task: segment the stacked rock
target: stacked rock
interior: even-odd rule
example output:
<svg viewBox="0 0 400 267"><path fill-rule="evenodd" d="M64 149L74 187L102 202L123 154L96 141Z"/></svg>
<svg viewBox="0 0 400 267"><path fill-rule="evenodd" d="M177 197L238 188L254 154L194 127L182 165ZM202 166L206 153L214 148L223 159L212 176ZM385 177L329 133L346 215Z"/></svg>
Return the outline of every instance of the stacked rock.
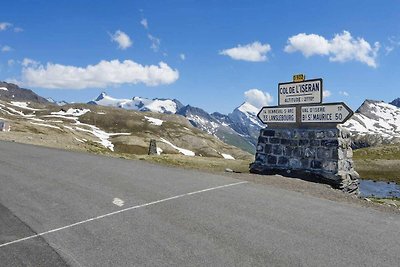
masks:
<svg viewBox="0 0 400 267"><path fill-rule="evenodd" d="M350 133L339 126L334 128L324 129L302 129L296 128L292 129L274 128L275 129L268 128L262 129L259 136L255 160L250 166L250 172L262 174L278 174L291 177L295 177L313 181L327 183L334 187L350 193L358 194L358 173L354 170L354 166L352 158L353 154L351 144Z"/></svg>

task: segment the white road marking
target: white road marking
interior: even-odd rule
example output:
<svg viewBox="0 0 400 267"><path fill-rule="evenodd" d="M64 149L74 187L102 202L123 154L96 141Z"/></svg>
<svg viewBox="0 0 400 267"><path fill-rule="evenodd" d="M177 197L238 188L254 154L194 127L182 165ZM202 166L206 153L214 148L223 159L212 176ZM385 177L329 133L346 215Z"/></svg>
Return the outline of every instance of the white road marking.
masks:
<svg viewBox="0 0 400 267"><path fill-rule="evenodd" d="M118 198L114 198L112 203L120 207L122 207L124 204L125 203L122 199Z"/></svg>
<svg viewBox="0 0 400 267"><path fill-rule="evenodd" d="M224 188L238 185L248 183L246 180L241 182L233 183L215 187L205 189L179 195L151 202L135 206L133 206L123 209L117 211L94 217L78 222L58 228L53 229L45 232L40 233L23 238L12 241L6 243L0 244L0 248L27 240L42 236L77 226L83 224L101 219L107 217L124 212L153 205L172 200L201 193L205 192Z"/></svg>

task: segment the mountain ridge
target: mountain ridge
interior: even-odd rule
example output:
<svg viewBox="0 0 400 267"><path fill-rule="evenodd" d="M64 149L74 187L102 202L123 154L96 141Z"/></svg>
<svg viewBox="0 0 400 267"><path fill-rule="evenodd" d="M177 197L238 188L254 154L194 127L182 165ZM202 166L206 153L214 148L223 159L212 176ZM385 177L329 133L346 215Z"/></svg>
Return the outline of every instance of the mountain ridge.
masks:
<svg viewBox="0 0 400 267"><path fill-rule="evenodd" d="M49 103L49 101L43 97L40 96L33 92L32 90L28 89L22 88L15 84L6 82L4 81L0 81L0 98L9 100L18 101L31 101L41 103Z"/></svg>
<svg viewBox="0 0 400 267"><path fill-rule="evenodd" d="M241 105L231 113L226 115L216 112L210 114L201 108L188 105L183 105L178 99L162 99L158 98L150 99L136 96L131 99L120 99L114 98L103 92L97 97L87 104L109 106L140 111L149 111L168 114L176 114L185 117L195 127L227 143L238 147L253 154L255 149L258 133L261 128L261 123L257 122L256 114L257 108L246 102ZM252 122L247 126L242 124L247 118ZM243 105L244 107L240 109Z"/></svg>
<svg viewBox="0 0 400 267"><path fill-rule="evenodd" d="M191 125L213 136L226 143L240 148L253 154L257 143L260 129L267 127L256 117L259 109L247 102L244 102L228 114L224 114L217 112L209 113L200 108L189 105L183 105L179 100L175 99L156 98L150 99L136 96L130 99L120 99L114 98L102 92L98 97L87 103L93 105L106 106L145 112L154 112L164 114L175 114L185 117ZM400 97L387 104L382 101L366 99L353 115L343 126L351 132L353 139L353 147L356 148L383 144L400 143ZM52 99L46 99L36 94L31 90L18 87L17 85L4 82L0 82L0 98L9 100L30 101L41 103L52 103L58 105L63 105L68 104L64 101L55 101Z"/></svg>

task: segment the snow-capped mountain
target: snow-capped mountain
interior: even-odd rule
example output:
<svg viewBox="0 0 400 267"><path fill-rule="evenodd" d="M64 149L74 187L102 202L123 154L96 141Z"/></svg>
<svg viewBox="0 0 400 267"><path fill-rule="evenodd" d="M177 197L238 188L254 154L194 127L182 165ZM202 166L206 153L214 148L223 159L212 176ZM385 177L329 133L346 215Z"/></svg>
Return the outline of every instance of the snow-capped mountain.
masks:
<svg viewBox="0 0 400 267"><path fill-rule="evenodd" d="M50 97L49 97L45 99L47 100L47 101L51 103L55 104L59 106L63 106L69 104L69 103L63 100L64 101L57 101Z"/></svg>
<svg viewBox="0 0 400 267"><path fill-rule="evenodd" d="M131 99L117 99L107 95L104 91L94 100L89 102L88 104L93 104L105 106L117 107L131 110L146 111L150 111L159 113L172 114L176 114L179 109L184 106L177 100L163 99L150 99L138 97L135 97Z"/></svg>
<svg viewBox="0 0 400 267"><path fill-rule="evenodd" d="M260 129L266 126L256 117L260 109L254 106L247 102L238 107L231 113L227 116L234 122L232 128L237 132L245 136L251 137L251 139L255 142L251 142L256 145L255 141L258 137Z"/></svg>
<svg viewBox="0 0 400 267"><path fill-rule="evenodd" d="M370 100L366 100L355 113L351 119L346 122L343 126L352 132L353 142L355 147L361 147L382 144L396 143L400 142L400 110L397 106L380 101ZM390 103L396 102L394 101Z"/></svg>
<svg viewBox="0 0 400 267"><path fill-rule="evenodd" d="M400 107L400 98L398 98L389 103L392 105L397 106L395 107Z"/></svg>
<svg viewBox="0 0 400 267"><path fill-rule="evenodd" d="M197 128L207 133L215 136L226 143L233 145L242 149L249 152L253 153L255 148L255 144L252 139L247 136L248 135L241 134L235 130L236 123L228 116L223 114L218 113L214 113L210 114L200 108L194 107L188 105L180 109L177 113L187 118L192 125Z"/></svg>
<svg viewBox="0 0 400 267"><path fill-rule="evenodd" d="M183 116L186 117L193 126L202 130L212 135L216 135L217 130L221 126L219 122L211 115L202 109L201 108L193 107L189 105L187 105L179 110L177 113L178 114Z"/></svg>
<svg viewBox="0 0 400 267"><path fill-rule="evenodd" d="M249 152L253 153L258 139L259 131L263 126L261 122L258 121L257 116L259 109L246 102L227 115L216 112L210 114L199 108L188 106L181 109L178 113L186 117L190 121L192 125L210 134L214 135L225 142L239 147Z"/></svg>
<svg viewBox="0 0 400 267"><path fill-rule="evenodd" d="M233 112L227 115L216 112L211 114L200 108L188 105L184 107L178 100L162 99L151 99L136 97L129 99L116 99L102 93L98 98L88 103L116 107L141 111L149 111L161 113L179 114L185 117L195 127L211 135L215 136L226 143L237 146L249 152L253 153L258 139L260 129L265 127L256 116L260 109L246 102L233 110ZM353 117L342 126L348 129L352 134L354 147L360 147L383 144L400 142L400 109L396 105L400 105L400 99L396 99L390 104L380 101L366 100L355 113Z"/></svg>
<svg viewBox="0 0 400 267"><path fill-rule="evenodd" d="M253 152L255 147L258 136L259 130L262 126L257 120L256 116L258 109L248 103L243 104L228 115L217 113L210 114L200 108L194 107L189 105L185 106L176 99L150 99L139 97L134 97L131 99L119 99L109 96L103 92L94 100L88 103L91 104L116 107L133 110L142 111L150 111L159 113L176 114L186 117L193 126L207 133L215 136L226 143L239 147L249 152Z"/></svg>

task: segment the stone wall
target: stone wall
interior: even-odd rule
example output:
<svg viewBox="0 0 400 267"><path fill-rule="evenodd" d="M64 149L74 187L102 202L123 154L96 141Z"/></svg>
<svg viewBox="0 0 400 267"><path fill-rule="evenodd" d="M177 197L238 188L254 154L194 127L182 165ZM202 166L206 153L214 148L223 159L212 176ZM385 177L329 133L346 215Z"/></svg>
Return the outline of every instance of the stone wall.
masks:
<svg viewBox="0 0 400 267"><path fill-rule="evenodd" d="M280 174L285 176L301 178L307 180L326 183L347 192L358 194L358 181L359 175L354 169L352 158L353 154L351 147L350 135L348 131L339 127L327 129L281 129L265 128L260 131L255 159L255 162L250 165L250 172L262 174Z"/></svg>

